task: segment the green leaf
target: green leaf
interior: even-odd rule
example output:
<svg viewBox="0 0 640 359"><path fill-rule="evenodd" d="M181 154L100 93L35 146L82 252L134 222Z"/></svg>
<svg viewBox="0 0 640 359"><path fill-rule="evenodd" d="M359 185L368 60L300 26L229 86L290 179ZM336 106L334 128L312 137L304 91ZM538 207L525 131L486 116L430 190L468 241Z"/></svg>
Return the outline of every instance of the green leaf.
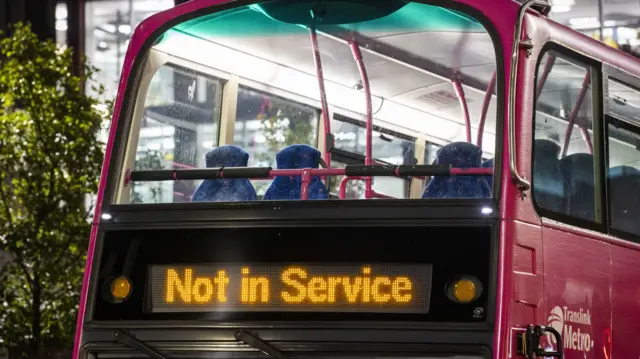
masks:
<svg viewBox="0 0 640 359"><path fill-rule="evenodd" d="M10 36L0 34L0 134L0 204L0 250L8 252L13 260L0 271L0 345L11 349L12 353L24 353L27 358L46 358L48 351L57 348L68 348L72 345L79 295L90 231L89 211L85 204L86 196L96 191L101 168L103 144L98 141L97 134L110 113L96 110L102 105L97 98L85 95L80 89L81 79L72 74L73 54L71 49L62 50L52 41L40 41L28 25L14 24ZM92 80L94 70L85 64L87 87L101 87Z"/></svg>

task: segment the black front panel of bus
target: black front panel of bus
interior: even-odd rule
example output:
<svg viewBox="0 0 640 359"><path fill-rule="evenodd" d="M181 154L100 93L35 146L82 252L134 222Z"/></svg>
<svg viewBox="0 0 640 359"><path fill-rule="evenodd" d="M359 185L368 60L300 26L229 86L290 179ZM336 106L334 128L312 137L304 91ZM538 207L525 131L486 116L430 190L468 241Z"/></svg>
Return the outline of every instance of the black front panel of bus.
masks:
<svg viewBox="0 0 640 359"><path fill-rule="evenodd" d="M496 242L491 227L454 226L412 227L358 227L316 227L240 228L114 231L104 233L96 285L93 320L171 320L246 321L357 321L362 320L479 323L489 320L493 301ZM376 275L393 280L404 272L429 291L414 294L412 303L405 306L389 307L380 306L380 310L360 307L338 300L336 309L309 304L296 307L273 303L263 309L240 305L239 291L229 290L223 310L197 305L196 301L208 293L210 298L216 298L215 270L223 267L232 278L228 288L241 288L240 271L251 267L252 275L261 275L276 286L279 270L297 264L323 273L359 271L365 263L372 276L367 283L375 281ZM196 300L191 304L167 304L159 281L168 268L179 275L182 284L186 283L186 267L194 273L188 277L192 284L197 275L209 275L208 286L193 287L200 294L187 293ZM450 299L446 290L451 282L462 275L472 275L481 282L482 294L470 304L459 304ZM123 301L116 303L108 296L112 289L108 283L120 276L129 277L131 284L131 294ZM185 295L184 288L176 285L171 295ZM252 300L259 302L261 292L257 291ZM402 290L402 282L395 289Z"/></svg>

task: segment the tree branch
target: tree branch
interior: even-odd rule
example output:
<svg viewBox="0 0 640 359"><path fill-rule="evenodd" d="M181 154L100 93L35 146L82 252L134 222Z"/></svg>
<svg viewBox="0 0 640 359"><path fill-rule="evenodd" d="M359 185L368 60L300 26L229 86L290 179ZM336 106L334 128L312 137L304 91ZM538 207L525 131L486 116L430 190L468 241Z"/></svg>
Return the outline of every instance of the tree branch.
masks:
<svg viewBox="0 0 640 359"><path fill-rule="evenodd" d="M95 206L94 204L91 204L85 214L83 218L83 220L85 220L86 221L91 213L93 213Z"/></svg>
<svg viewBox="0 0 640 359"><path fill-rule="evenodd" d="M13 220L11 212L10 207L9 201L6 194L4 190L4 184L0 184L0 196L4 205L3 208L5 210L8 221L12 228L13 226ZM3 181L7 179L2 179Z"/></svg>
<svg viewBox="0 0 640 359"><path fill-rule="evenodd" d="M75 234L69 234L65 243L61 246L61 250L58 254L54 263L58 263L62 258L62 257L67 251L67 250L71 243L75 238ZM86 221L88 217L92 212L94 206L95 205L91 204L88 209L85 213L82 220ZM84 251L79 251L78 254L73 255L74 257L73 258L81 259Z"/></svg>
<svg viewBox="0 0 640 359"><path fill-rule="evenodd" d="M76 239L74 234L69 233L67 237L67 239L61 247L60 246L61 250L56 257L54 263L58 263L60 261L67 251L72 241Z"/></svg>
<svg viewBox="0 0 640 359"><path fill-rule="evenodd" d="M21 269L25 275L27 279L27 282L29 286L30 290L34 289L32 284L34 281L34 277L29 273L28 269L24 263L20 260L17 260L16 262Z"/></svg>

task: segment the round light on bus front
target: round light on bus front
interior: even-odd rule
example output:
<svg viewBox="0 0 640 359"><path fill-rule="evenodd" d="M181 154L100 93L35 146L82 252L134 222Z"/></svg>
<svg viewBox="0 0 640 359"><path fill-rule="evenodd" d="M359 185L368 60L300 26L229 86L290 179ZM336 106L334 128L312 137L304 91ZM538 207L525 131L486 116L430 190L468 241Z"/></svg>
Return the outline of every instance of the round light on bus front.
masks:
<svg viewBox="0 0 640 359"><path fill-rule="evenodd" d="M131 281L126 276L121 276L116 278L106 281L103 289L103 294L108 301L114 303L119 303L124 301L128 298L132 291L132 286Z"/></svg>
<svg viewBox="0 0 640 359"><path fill-rule="evenodd" d="M449 299L455 302L464 304L473 302L475 300L481 295L483 290L481 282L476 277L470 276L461 276L450 282L447 286L446 292Z"/></svg>

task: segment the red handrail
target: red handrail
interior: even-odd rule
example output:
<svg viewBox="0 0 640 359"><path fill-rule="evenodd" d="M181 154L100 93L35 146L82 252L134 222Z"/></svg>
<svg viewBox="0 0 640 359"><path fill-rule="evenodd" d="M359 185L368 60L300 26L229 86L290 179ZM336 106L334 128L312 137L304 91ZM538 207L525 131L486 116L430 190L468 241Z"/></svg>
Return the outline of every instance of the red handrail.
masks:
<svg viewBox="0 0 640 359"><path fill-rule="evenodd" d="M545 66L541 75L539 81L537 85L536 96L536 101L540 96L541 92L548 77L555 62L556 57L554 54L550 54L545 64Z"/></svg>
<svg viewBox="0 0 640 359"><path fill-rule="evenodd" d="M572 111L569 117L568 122L568 126L565 135L561 158L566 156L568 149L569 143L573 128L575 120L579 112L583 101L586 95L590 80L590 70L588 69L583 80L582 87L579 93ZM592 148L590 140L586 143L592 154ZM583 136L586 131L582 125L580 126Z"/></svg>
<svg viewBox="0 0 640 359"><path fill-rule="evenodd" d="M305 168L303 169L270 169L267 178L251 178L256 180L271 179L280 176L293 177L302 176L301 193L301 199L305 200L308 199L308 187L313 176L346 176L346 169L342 168ZM449 175L455 176L458 175L490 175L494 172L492 168L485 168L479 167L477 168L449 168ZM346 192L345 187L347 182L351 180L369 180L371 176L348 176L342 179L340 189L340 198L344 199ZM372 190L369 198L393 198L393 197L378 193ZM165 180L178 180L178 174L180 170L166 170L171 174L171 178ZM125 176L125 186L131 183L132 173L128 170ZM217 173L218 179L224 179L225 168L221 168ZM397 168L394 174L396 178L401 177ZM239 177L231 177L236 179Z"/></svg>
<svg viewBox="0 0 640 359"><path fill-rule="evenodd" d="M457 74L457 72L451 80L455 93L459 100L465 119L466 141L471 144L471 129L470 116L464 90Z"/></svg>
<svg viewBox="0 0 640 359"><path fill-rule="evenodd" d="M373 165L372 150L372 103L370 85L359 44L355 42L350 42L349 45L353 56L358 68L361 78L363 89L365 95L366 111L366 137L365 165ZM365 182L365 199L375 198L376 194L372 187L372 178L368 176Z"/></svg>
<svg viewBox="0 0 640 359"><path fill-rule="evenodd" d="M497 70L494 71L488 86L483 100L481 116L479 120L478 130L477 135L477 146L482 150L482 146L484 127L488 110L492 97L497 75Z"/></svg>
<svg viewBox="0 0 640 359"><path fill-rule="evenodd" d="M346 185L347 185L349 181L358 180L366 180L367 177L359 176L354 176L350 177L346 176L341 180L339 190L339 198L342 200L346 198Z"/></svg>
<svg viewBox="0 0 640 359"><path fill-rule="evenodd" d="M313 56L315 65L319 89L322 111L323 125L324 123L325 140L324 144L325 160L327 167L331 168L331 153L329 149L327 149L327 142L326 144L327 135L331 133L330 122L326 92L321 57L318 44L317 33L314 27L309 27L312 46Z"/></svg>

